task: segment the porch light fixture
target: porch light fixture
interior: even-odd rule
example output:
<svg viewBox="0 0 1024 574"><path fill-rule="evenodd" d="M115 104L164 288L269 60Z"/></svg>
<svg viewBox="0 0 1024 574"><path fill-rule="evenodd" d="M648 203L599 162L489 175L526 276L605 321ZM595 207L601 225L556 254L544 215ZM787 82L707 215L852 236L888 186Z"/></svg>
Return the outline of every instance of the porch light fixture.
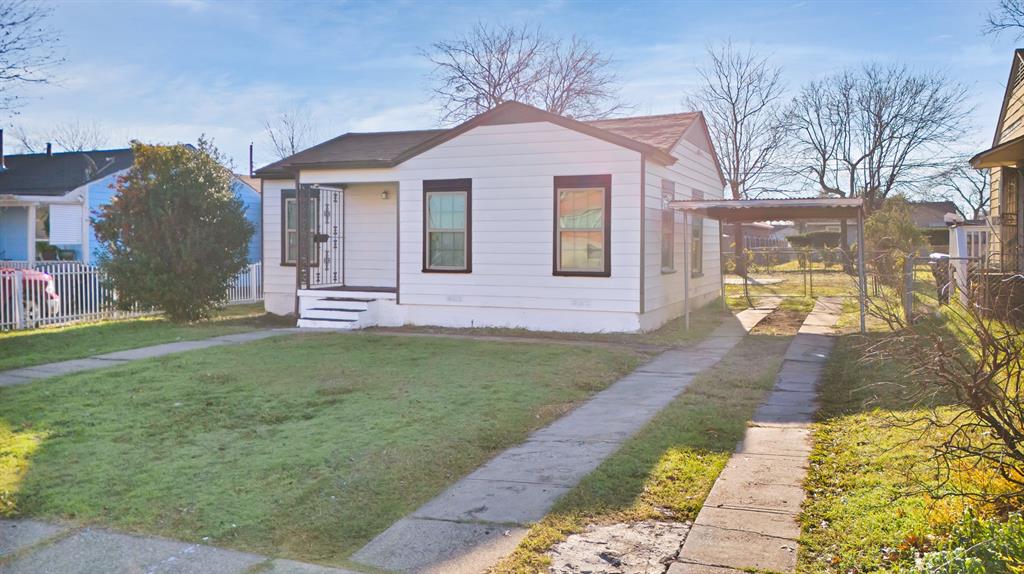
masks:
<svg viewBox="0 0 1024 574"><path fill-rule="evenodd" d="M389 194L388 190L382 190L380 194L380 198L383 200L387 200L389 198Z"/></svg>

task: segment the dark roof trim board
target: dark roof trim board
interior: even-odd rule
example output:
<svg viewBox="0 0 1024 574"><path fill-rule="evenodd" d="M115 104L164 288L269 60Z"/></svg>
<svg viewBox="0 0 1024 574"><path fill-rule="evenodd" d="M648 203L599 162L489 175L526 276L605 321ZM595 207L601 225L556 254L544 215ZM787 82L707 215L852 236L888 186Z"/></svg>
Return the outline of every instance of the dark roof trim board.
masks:
<svg viewBox="0 0 1024 574"><path fill-rule="evenodd" d="M597 121L588 123L568 118L517 102L506 102L451 129L342 135L257 170L255 176L270 178L291 178L299 169L336 169L391 168L479 126L535 122L548 122L639 152L646 158L667 166L678 160L669 152L695 125L700 124L723 185L724 181L703 115L698 112ZM643 130L637 129L639 136L629 137L614 130L628 131L638 126L628 126L629 122L638 123L658 117L673 118L682 132L672 132L672 145L664 147L640 140ZM666 134L658 133L644 138L662 142ZM357 140L362 140L372 147L369 154ZM601 128L602 123L611 125L617 124L616 128ZM352 149L347 150L342 147L349 142Z"/></svg>

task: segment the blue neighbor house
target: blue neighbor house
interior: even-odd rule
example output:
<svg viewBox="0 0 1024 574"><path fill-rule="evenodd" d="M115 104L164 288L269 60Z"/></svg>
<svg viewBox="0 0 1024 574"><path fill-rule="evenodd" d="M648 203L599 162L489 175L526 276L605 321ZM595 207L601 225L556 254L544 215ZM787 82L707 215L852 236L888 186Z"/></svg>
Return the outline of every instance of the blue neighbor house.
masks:
<svg viewBox="0 0 1024 574"><path fill-rule="evenodd" d="M97 253L102 249L91 226L90 217L102 206L109 203L114 193L113 185L118 177L127 171L134 162L131 149L122 149L53 153L44 153L3 156L0 139L0 261L73 260L95 264ZM260 261L261 232L260 195L250 178L236 176L233 180L234 191L244 204L247 219L254 225L255 232L249 244L249 262Z"/></svg>

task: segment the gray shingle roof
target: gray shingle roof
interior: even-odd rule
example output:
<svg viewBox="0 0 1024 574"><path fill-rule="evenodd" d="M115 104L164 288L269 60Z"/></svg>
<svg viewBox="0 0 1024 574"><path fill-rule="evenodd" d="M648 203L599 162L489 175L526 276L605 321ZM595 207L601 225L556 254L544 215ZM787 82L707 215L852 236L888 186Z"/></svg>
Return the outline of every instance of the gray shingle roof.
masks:
<svg viewBox="0 0 1024 574"><path fill-rule="evenodd" d="M0 171L0 194L43 196L58 196L63 195L86 183L105 177L117 171L131 167L134 161L131 149L116 149L84 152L64 152L48 155L44 153L8 155L5 159L6 170Z"/></svg>
<svg viewBox="0 0 1024 574"><path fill-rule="evenodd" d="M292 170L299 168L314 168L318 166L337 168L358 168L391 167L482 122L511 123L526 121L553 121L616 143L669 159L669 152L688 129L700 116L698 112L632 117L580 122L559 116L516 102L507 102L454 128L429 130L345 134L258 169L256 173L257 177L291 177Z"/></svg>

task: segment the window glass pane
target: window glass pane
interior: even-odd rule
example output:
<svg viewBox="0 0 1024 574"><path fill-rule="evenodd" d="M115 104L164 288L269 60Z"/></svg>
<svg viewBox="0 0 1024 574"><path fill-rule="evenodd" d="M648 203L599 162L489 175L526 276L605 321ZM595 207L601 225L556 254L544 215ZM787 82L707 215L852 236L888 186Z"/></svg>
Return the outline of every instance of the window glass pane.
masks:
<svg viewBox="0 0 1024 574"><path fill-rule="evenodd" d="M560 236L560 268L564 270L602 271L604 266L604 256L603 233L599 231L561 231Z"/></svg>
<svg viewBox="0 0 1024 574"><path fill-rule="evenodd" d="M465 232L444 232L430 231L429 236L429 267L448 268L465 268Z"/></svg>
<svg viewBox="0 0 1024 574"><path fill-rule="evenodd" d="M466 218L466 193L430 193L428 197L428 228L433 229L464 229Z"/></svg>
<svg viewBox="0 0 1024 574"><path fill-rule="evenodd" d="M586 189L559 190L559 226L563 229L602 229L604 216L604 190L600 188Z"/></svg>
<svg viewBox="0 0 1024 574"><path fill-rule="evenodd" d="M286 199L285 203L286 213L286 229L297 229L298 222L297 221L297 215L296 200L292 199Z"/></svg>
<svg viewBox="0 0 1024 574"><path fill-rule="evenodd" d="M285 261L292 262L296 262L297 244L297 233L294 231L286 231Z"/></svg>

